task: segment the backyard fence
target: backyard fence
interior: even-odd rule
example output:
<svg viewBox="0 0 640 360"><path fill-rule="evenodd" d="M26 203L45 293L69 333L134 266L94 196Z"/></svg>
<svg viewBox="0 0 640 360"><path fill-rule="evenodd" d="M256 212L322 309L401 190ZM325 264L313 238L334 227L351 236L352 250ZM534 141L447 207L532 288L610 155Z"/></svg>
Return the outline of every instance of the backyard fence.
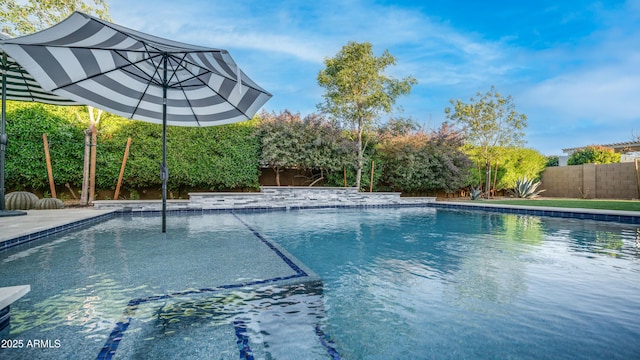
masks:
<svg viewBox="0 0 640 360"><path fill-rule="evenodd" d="M638 160L631 162L608 164L588 164L569 166L550 167L546 168L542 175L542 188L546 190L542 195L548 197L627 199L640 199L640 175L638 171Z"/></svg>

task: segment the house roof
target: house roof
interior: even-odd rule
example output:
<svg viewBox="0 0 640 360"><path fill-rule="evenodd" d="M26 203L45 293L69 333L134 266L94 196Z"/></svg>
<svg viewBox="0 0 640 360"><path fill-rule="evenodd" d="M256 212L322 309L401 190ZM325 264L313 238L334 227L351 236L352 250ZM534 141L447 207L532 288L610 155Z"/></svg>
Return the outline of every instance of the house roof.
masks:
<svg viewBox="0 0 640 360"><path fill-rule="evenodd" d="M640 151L640 142L635 142L623 142L607 144L600 144L594 146L600 146L614 149L615 152L631 152ZM561 150L565 153L570 154L587 146L582 147L566 148Z"/></svg>

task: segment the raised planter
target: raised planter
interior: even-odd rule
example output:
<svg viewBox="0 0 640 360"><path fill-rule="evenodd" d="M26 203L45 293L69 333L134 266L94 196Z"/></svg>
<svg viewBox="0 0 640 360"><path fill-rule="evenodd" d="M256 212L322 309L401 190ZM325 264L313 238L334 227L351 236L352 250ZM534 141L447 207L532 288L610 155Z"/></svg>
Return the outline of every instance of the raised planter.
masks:
<svg viewBox="0 0 640 360"><path fill-rule="evenodd" d="M231 193L227 192L207 192L189 193L189 200L167 200L167 210L201 210L246 209L286 209L336 207L369 206L416 205L435 201L435 197L411 198L401 198L399 192L358 192L356 188L314 187L288 186L263 186L260 192ZM161 200L106 200L104 201L94 201L94 207L98 209L116 208L134 211L159 211L161 207Z"/></svg>

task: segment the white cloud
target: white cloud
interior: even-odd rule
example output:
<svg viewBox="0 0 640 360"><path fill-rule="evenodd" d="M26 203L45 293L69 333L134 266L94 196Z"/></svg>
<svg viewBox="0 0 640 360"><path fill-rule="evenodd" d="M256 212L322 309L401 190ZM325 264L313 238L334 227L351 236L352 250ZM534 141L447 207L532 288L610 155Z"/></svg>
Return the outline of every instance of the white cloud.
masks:
<svg viewBox="0 0 640 360"><path fill-rule="evenodd" d="M419 82L408 99L402 99L408 114L420 121L433 115L438 120L451 98L466 99L494 84L503 94L513 94L518 110L530 115L530 129L538 147L542 142L563 140L550 136L551 132L564 136L588 124L596 126L614 122L620 129L617 136L625 136L640 118L640 58L638 20L640 16L640 2L634 0L621 7L613 6L584 8L597 19L593 28L599 30L586 37L580 32L563 37L564 44L546 37L545 26L554 27L553 23L540 22L541 36L532 40L538 48L519 47L517 35L507 34L494 41L481 33L461 31L448 22L409 5L388 5L366 0L328 0L321 2L302 2L294 0L267 2L240 0L225 2L192 0L177 6L170 0L140 1L111 0L111 14L116 22L149 33L194 44L230 49L236 59L255 81L275 92L270 104L277 105L276 110L287 108L295 111L312 109L322 95L314 80L324 58L333 56L349 41L371 41L377 55L387 48L398 60L397 66L389 68L389 74L399 79L412 74ZM577 11L564 14L566 20L594 19ZM561 6L546 11L560 13L567 10ZM538 13L537 18L548 19Z"/></svg>
<svg viewBox="0 0 640 360"><path fill-rule="evenodd" d="M286 35L254 32L243 33L236 31L231 31L227 32L221 31L211 32L206 30L190 33L190 38L194 39L198 39L197 43L218 47L231 47L258 50L267 53L271 52L283 54L294 57L299 60L317 63L321 63L326 55L326 52L318 46L318 42L310 39L303 39Z"/></svg>
<svg viewBox="0 0 640 360"><path fill-rule="evenodd" d="M545 108L576 120L581 119L592 119L598 122L607 122L613 119L638 119L640 115L640 74L631 74L619 68L613 67L608 67L559 76L541 83L533 87L522 96L522 101L532 105Z"/></svg>

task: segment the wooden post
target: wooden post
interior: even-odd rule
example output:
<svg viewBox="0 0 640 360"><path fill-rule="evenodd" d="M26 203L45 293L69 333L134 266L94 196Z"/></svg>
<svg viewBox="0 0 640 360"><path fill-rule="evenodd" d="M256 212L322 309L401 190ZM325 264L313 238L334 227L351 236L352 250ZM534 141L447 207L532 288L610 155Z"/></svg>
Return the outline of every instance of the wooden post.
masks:
<svg viewBox="0 0 640 360"><path fill-rule="evenodd" d="M92 204L95 199L95 189L96 167L96 162L97 140L97 128L94 122L91 125L91 154L90 161L89 184L89 197L88 202Z"/></svg>
<svg viewBox="0 0 640 360"><path fill-rule="evenodd" d="M53 176L49 150L49 146L46 134L44 132L42 136L43 138L45 155L49 181L50 185L51 194L52 198L57 198Z"/></svg>
<svg viewBox="0 0 640 360"><path fill-rule="evenodd" d="M344 166L344 186L346 189L347 185L347 181L346 170L346 166Z"/></svg>
<svg viewBox="0 0 640 360"><path fill-rule="evenodd" d="M370 187L370 192L372 192L374 177L374 169L375 163L372 159L371 170Z"/></svg>
<svg viewBox="0 0 640 360"><path fill-rule="evenodd" d="M637 186L638 194L639 199L640 197L640 179L639 164L639 160L637 159L635 159L635 169Z"/></svg>
<svg viewBox="0 0 640 360"><path fill-rule="evenodd" d="M124 155L118 180L116 189L115 191L114 200L118 200L121 184L123 176L125 169L126 163L128 156L131 142L131 138L129 137L127 141Z"/></svg>

